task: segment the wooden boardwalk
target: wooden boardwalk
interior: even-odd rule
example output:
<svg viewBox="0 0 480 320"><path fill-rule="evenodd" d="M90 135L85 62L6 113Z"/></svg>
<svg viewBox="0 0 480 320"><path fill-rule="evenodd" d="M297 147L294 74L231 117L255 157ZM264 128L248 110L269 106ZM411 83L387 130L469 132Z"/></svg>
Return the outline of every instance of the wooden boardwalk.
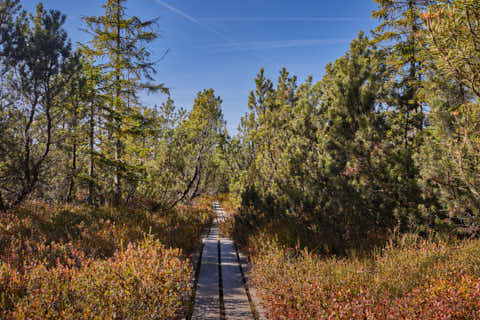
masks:
<svg viewBox="0 0 480 320"><path fill-rule="evenodd" d="M209 233L203 240L204 244L200 267L200 271L197 286L194 309L192 319L219 319L246 320L255 319L246 291L244 281L242 274L242 267L238 259L237 252L232 240L219 237L218 222L225 218L223 210L216 201L214 208L217 217Z"/></svg>

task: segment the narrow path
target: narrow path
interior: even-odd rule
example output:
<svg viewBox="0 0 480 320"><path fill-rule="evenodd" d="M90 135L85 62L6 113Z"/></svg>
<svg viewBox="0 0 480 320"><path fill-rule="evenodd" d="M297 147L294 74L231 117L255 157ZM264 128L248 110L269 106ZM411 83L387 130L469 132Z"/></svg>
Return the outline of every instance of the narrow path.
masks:
<svg viewBox="0 0 480 320"><path fill-rule="evenodd" d="M219 289L218 246L218 224L215 222L210 231L207 237L203 238L203 247L202 258L200 268L200 272L196 290L194 311L193 314L192 319L219 319L220 310Z"/></svg>
<svg viewBox="0 0 480 320"><path fill-rule="evenodd" d="M204 245L203 250L199 276L195 298L194 310L192 319L230 319L235 320L240 319L244 320L254 319L246 292L240 266L234 244L232 240L219 237L218 221L225 219L225 213L218 203L214 202L214 209L217 217L208 235L203 240Z"/></svg>

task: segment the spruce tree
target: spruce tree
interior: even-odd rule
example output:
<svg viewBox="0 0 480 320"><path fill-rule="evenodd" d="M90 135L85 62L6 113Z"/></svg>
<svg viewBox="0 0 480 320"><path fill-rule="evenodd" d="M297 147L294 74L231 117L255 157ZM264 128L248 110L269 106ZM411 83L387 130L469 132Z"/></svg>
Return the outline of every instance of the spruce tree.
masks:
<svg viewBox="0 0 480 320"><path fill-rule="evenodd" d="M105 81L101 89L108 104L108 112L106 122L109 137L111 141L110 148L114 156L110 161L113 165L114 191L113 202L117 204L121 201L122 193L122 178L126 173L126 166L123 158L125 134L129 131L126 127L135 114L135 109L131 107L138 102L138 90L160 91L167 92L166 88L162 85L151 84L155 72L154 63L151 59L151 53L148 49L148 45L157 38L157 33L153 30L157 19L149 20L142 20L136 16L130 17L126 14L125 0L108 0L104 6L105 12L104 16L83 18L87 25L87 31L91 33L93 38L89 44L83 46L84 52L88 57L95 59L98 67L102 70Z"/></svg>
<svg viewBox="0 0 480 320"><path fill-rule="evenodd" d="M379 7L371 15L380 21L380 25L375 28L374 33L375 37L374 41L384 43L389 50L389 65L398 75L391 83L391 94L386 103L397 109L398 117L395 121L403 128L401 133L406 153L406 169L410 176L413 172L412 164L408 159L409 148L413 148L412 152L415 152L418 144L416 137L423 130L424 120L423 104L420 94L421 85L423 76L422 72L423 64L420 53L422 46L420 35L423 28L423 24L420 14L427 6L432 4L436 0L374 0Z"/></svg>

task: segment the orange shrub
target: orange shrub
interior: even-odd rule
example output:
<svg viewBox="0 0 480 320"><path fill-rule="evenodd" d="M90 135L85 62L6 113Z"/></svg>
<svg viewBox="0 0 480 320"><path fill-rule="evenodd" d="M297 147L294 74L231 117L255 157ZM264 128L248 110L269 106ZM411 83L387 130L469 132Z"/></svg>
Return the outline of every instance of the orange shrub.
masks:
<svg viewBox="0 0 480 320"><path fill-rule="evenodd" d="M251 275L252 284L258 289L269 319L480 319L480 241L468 241L451 244L416 239L400 245L391 245L367 258L322 258L306 251L298 252L294 250L282 248L274 241L260 237L254 247L255 254L252 258L253 268Z"/></svg>
<svg viewBox="0 0 480 320"><path fill-rule="evenodd" d="M124 251L118 251L112 258L105 260L90 261L79 268L71 268L61 265L49 270L42 265L34 267L26 273L26 295L16 303L15 310L11 315L16 319L169 319L173 319L181 317L190 295L191 266L182 256L182 252L177 249L167 249L159 242L150 238L136 245L131 245Z"/></svg>
<svg viewBox="0 0 480 320"><path fill-rule="evenodd" d="M125 208L73 206L53 206L37 202L27 203L14 211L0 215L0 319L19 319L69 318L74 319L85 318L172 319L186 310L185 297L191 294L189 282L193 274L188 257L201 243L202 232L211 222L214 216L211 204L213 200L209 199L192 207L180 206L165 212L151 212L134 208ZM144 240L148 232L149 238Z"/></svg>

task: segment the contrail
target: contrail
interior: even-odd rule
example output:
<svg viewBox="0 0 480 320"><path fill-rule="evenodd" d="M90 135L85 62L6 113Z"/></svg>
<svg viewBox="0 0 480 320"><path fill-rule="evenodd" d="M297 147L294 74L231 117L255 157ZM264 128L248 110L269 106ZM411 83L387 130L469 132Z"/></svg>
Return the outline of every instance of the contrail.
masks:
<svg viewBox="0 0 480 320"><path fill-rule="evenodd" d="M213 33L223 40L227 42L231 45L234 46L238 46L239 44L235 41L225 35L217 30L206 24L201 22L197 19L189 15L183 11L169 4L162 0L154 0L156 3L166 8L176 14L182 17L191 22L196 24L205 29Z"/></svg>
<svg viewBox="0 0 480 320"><path fill-rule="evenodd" d="M199 18L200 21L206 21L229 22L342 22L357 21L361 21L361 19L352 17L207 17L203 18Z"/></svg>
<svg viewBox="0 0 480 320"><path fill-rule="evenodd" d="M219 52L226 52L242 50L253 50L274 49L289 48L310 46L327 45L333 45L338 44L349 43L351 39L298 39L296 40L265 41L243 42L234 47L230 45L226 44L220 44L204 46L204 48L210 48L215 50Z"/></svg>

